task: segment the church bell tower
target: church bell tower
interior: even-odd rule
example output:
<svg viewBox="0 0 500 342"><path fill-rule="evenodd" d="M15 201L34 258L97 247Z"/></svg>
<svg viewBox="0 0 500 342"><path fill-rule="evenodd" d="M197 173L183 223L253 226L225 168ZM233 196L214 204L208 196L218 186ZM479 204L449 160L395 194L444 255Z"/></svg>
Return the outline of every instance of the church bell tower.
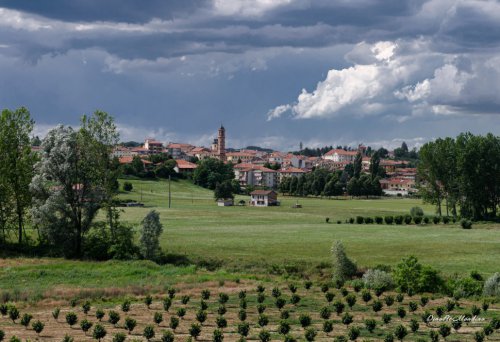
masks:
<svg viewBox="0 0 500 342"><path fill-rule="evenodd" d="M217 150L218 156L221 161L225 161L226 159L225 140L225 129L221 124L221 126L218 131L218 141Z"/></svg>

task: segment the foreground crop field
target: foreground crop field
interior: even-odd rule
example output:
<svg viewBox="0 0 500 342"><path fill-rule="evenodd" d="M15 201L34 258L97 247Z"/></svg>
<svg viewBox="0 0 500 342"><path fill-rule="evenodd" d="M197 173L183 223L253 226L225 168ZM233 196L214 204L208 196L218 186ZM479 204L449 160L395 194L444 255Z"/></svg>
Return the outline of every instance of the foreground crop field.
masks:
<svg viewBox="0 0 500 342"><path fill-rule="evenodd" d="M176 292L170 301L168 290L153 294L151 306L147 307L144 296L129 297L118 302L91 301L89 313L84 313L82 306L84 301L75 302L73 308L65 301L43 302L36 306L20 307L21 316L26 312L33 315L32 322L39 320L46 324L39 336L31 329L24 328L18 319L14 323L6 316L0 317L0 329L4 330L8 339L12 336L49 341L60 341L67 334L79 341L92 340L92 331L96 324L101 324L107 332L105 340L110 341L117 332L127 333L125 318L133 318L137 323L127 340L147 340L142 336L146 325L152 325L155 333L154 341L160 341L165 330L173 332L176 341L187 341L192 324L200 324L201 332L197 341L212 341L213 331L219 327L223 333L225 341L238 341L242 332L237 326L246 321L249 325L247 341L259 340L259 334L263 331L269 332L272 341L282 341L288 324L289 335L300 341L305 341L304 334L307 328L315 331L315 341L332 341L335 336L348 336L348 329L359 328L359 340L375 341L382 340L386 334L394 332L398 325L403 325L407 332L406 341L415 341L421 338L428 341L431 329L439 333L441 324L451 327L446 341L471 341L475 332L483 331L484 327L493 322L492 318L500 316L500 307L496 303L482 309L482 303L463 300L456 302L452 299L428 297L427 303L419 296L397 298L397 293L384 293L378 299L372 291L369 298L349 287L342 289L327 288L322 284L314 283L308 290L306 282L267 282L243 280L236 282L232 281L220 282L211 281L197 284L181 283L175 285ZM425 323L424 318L430 315L437 317L437 312L442 309L442 316L458 317L473 312L475 306L479 320L463 324L455 330L450 321ZM94 324L86 335L81 329L80 323L85 319ZM66 320L68 312L74 312L79 320L71 327ZM493 328L488 341L500 341L500 333ZM377 324L371 333L366 326L365 319L373 319ZM109 318L111 311L118 313L119 319L113 325ZM324 332L325 320L333 325L332 331ZM51 315L55 308L62 309L57 320ZM125 312L122 305L127 299L131 302L130 309ZM96 309L104 310L103 319L96 318ZM176 328L171 324L172 317L180 319ZM354 297L355 303L350 307L347 296ZM415 333L411 329L411 320L417 323ZM352 322L347 324L345 313L352 316ZM380 310L374 311L376 301L382 304ZM310 316L311 322L303 319L302 315ZM154 322L155 313L162 318ZM295 293L290 285L296 285ZM279 300L284 306L279 309ZM294 295L296 303L292 304Z"/></svg>
<svg viewBox="0 0 500 342"><path fill-rule="evenodd" d="M414 206L422 207L426 215L433 215L434 207L424 204L419 200L394 198L374 200L327 199L280 197L281 207L258 208L246 206L216 207L211 191L197 187L186 181L172 182L172 206L168 208L168 182L164 181L132 181L135 189L130 193L121 193L120 198L139 201L145 204L145 208L125 208L121 219L137 226L149 210L154 209L160 212L165 229L162 239L162 247L169 253L180 255L196 261L212 259L230 269L243 270L253 269L266 271L273 265L289 264L305 270L329 261L329 250L333 240L342 240L350 256L363 268L382 264L393 264L409 254L415 254L422 262L430 264L447 274L467 274L474 269L489 275L497 271L497 260L500 249L500 224L476 224L472 230L463 230L456 224L402 225L346 224L344 220L358 215L365 216L404 215ZM237 196L236 203L241 199L248 201L248 196ZM303 206L299 210L291 207L297 202ZM328 216L330 223L324 223Z"/></svg>

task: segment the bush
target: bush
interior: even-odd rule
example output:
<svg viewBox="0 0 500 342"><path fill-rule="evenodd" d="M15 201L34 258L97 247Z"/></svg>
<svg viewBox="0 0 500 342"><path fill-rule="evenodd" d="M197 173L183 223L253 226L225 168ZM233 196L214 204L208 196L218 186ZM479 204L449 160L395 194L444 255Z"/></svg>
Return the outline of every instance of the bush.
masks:
<svg viewBox="0 0 500 342"><path fill-rule="evenodd" d="M216 319L216 324L218 328L226 328L227 326L227 320L222 316L218 316Z"/></svg>
<svg viewBox="0 0 500 342"><path fill-rule="evenodd" d="M174 334L170 331L169 330L165 330L162 335L161 340L163 342L174 342L175 338Z"/></svg>
<svg viewBox="0 0 500 342"><path fill-rule="evenodd" d="M353 220L355 219L351 217L350 219L349 217L349 223L352 224L353 224L355 220Z"/></svg>
<svg viewBox="0 0 500 342"><path fill-rule="evenodd" d="M258 335L259 340L262 342L269 342L271 337L270 333L269 332L265 330L261 330Z"/></svg>
<svg viewBox="0 0 500 342"><path fill-rule="evenodd" d="M269 321L269 319L266 315L262 314L260 314L258 318L258 322L259 326L263 327L268 325Z"/></svg>
<svg viewBox="0 0 500 342"><path fill-rule="evenodd" d="M95 315L98 320L101 321L101 320L105 315L104 311L101 309L97 309ZM56 316L55 318L57 319ZM53 314L54 316L54 313Z"/></svg>
<svg viewBox="0 0 500 342"><path fill-rule="evenodd" d="M247 317L246 311L243 309L241 309L238 313L238 317L240 321L245 321Z"/></svg>
<svg viewBox="0 0 500 342"><path fill-rule="evenodd" d="M227 307L226 309L225 305L219 305L218 309L217 311L219 315L224 315L227 311Z"/></svg>
<svg viewBox="0 0 500 342"><path fill-rule="evenodd" d="M195 323L193 323L189 329L189 335L196 339L200 334L201 332L201 326L199 324Z"/></svg>
<svg viewBox="0 0 500 342"><path fill-rule="evenodd" d="M396 326L395 331L394 329L394 334L398 339L403 340L406 335L408 334L407 330L404 326L400 324L401 325Z"/></svg>
<svg viewBox="0 0 500 342"><path fill-rule="evenodd" d="M408 215L405 215L404 220L405 224L411 224L412 220L412 216Z"/></svg>
<svg viewBox="0 0 500 342"><path fill-rule="evenodd" d="M362 298L365 303L368 303L372 298L372 296L369 290L363 290L362 293Z"/></svg>
<svg viewBox="0 0 500 342"><path fill-rule="evenodd" d="M413 218L415 219L414 220L415 224L421 224L423 219L422 217L418 216Z"/></svg>
<svg viewBox="0 0 500 342"><path fill-rule="evenodd" d="M98 340L99 341L106 336L107 332L105 328L101 325L100 324L96 324L94 327L93 334L92 333L93 338Z"/></svg>
<svg viewBox="0 0 500 342"><path fill-rule="evenodd" d="M310 280L306 281L305 281L304 285L305 289L310 289L313 283L311 282L313 281L308 281Z"/></svg>
<svg viewBox="0 0 500 342"><path fill-rule="evenodd" d="M316 332L314 328L307 328L304 334L306 340L309 341L314 341L317 333Z"/></svg>
<svg viewBox="0 0 500 342"><path fill-rule="evenodd" d="M372 307L372 308L374 312L378 312L382 309L383 305L381 301L377 300L373 302Z"/></svg>
<svg viewBox="0 0 500 342"><path fill-rule="evenodd" d="M257 298L257 302L259 303L263 303L266 297L265 296L263 293L258 293Z"/></svg>
<svg viewBox="0 0 500 342"><path fill-rule="evenodd" d="M126 339L126 335L123 333L116 333L113 338L112 342L124 342Z"/></svg>
<svg viewBox="0 0 500 342"><path fill-rule="evenodd" d="M467 219L462 219L460 222L461 227L464 229L471 229L472 227L472 221L471 221Z"/></svg>
<svg viewBox="0 0 500 342"><path fill-rule="evenodd" d="M500 273L497 272L486 280L483 287L483 294L484 296L493 297L500 297Z"/></svg>
<svg viewBox="0 0 500 342"><path fill-rule="evenodd" d="M450 217L446 216L442 218L442 220L444 224L448 224L450 221Z"/></svg>
<svg viewBox="0 0 500 342"><path fill-rule="evenodd" d="M359 224L363 224L364 222L364 218L361 216L356 216L356 223Z"/></svg>
<svg viewBox="0 0 500 342"><path fill-rule="evenodd" d="M391 275L389 273L376 269L369 269L364 273L362 278L364 283L364 286L369 289L376 289L389 290L394 287L394 282Z"/></svg>
<svg viewBox="0 0 500 342"><path fill-rule="evenodd" d="M299 317L299 321L302 327L305 328L309 326L310 326L312 321L310 316L306 314L301 314Z"/></svg>
<svg viewBox="0 0 500 342"><path fill-rule="evenodd" d="M393 216L385 216L384 218L384 222L389 225L391 225L392 224L394 220Z"/></svg>
<svg viewBox="0 0 500 342"><path fill-rule="evenodd" d="M238 334L239 334L242 336L247 336L250 330L250 326L249 323L245 322L241 323L239 323L237 327Z"/></svg>
<svg viewBox="0 0 500 342"><path fill-rule="evenodd" d="M30 322L33 317L31 314L25 313L22 317L20 323L26 328L28 327Z"/></svg>
<svg viewBox="0 0 500 342"><path fill-rule="evenodd" d="M366 319L364 323L367 330L371 333L373 332L376 327L376 321L373 319Z"/></svg>
<svg viewBox="0 0 500 342"><path fill-rule="evenodd" d="M93 323L85 319L80 322L80 326L82 330L85 334L90 330L93 325Z"/></svg>
<svg viewBox="0 0 500 342"><path fill-rule="evenodd" d="M135 328L137 324L136 320L132 318L127 317L126 316L124 325L126 329L129 333L130 334Z"/></svg>
<svg viewBox="0 0 500 342"><path fill-rule="evenodd" d="M392 306L394 302L394 297L390 295L389 295L384 298L385 305L386 304L388 306Z"/></svg>
<svg viewBox="0 0 500 342"><path fill-rule="evenodd" d="M71 327L78 322L78 318L76 314L73 312L69 312L66 316L66 321Z"/></svg>
<svg viewBox="0 0 500 342"><path fill-rule="evenodd" d="M325 320L323 323L323 329L322 327L323 332L328 333L333 331L333 322L329 320Z"/></svg>
<svg viewBox="0 0 500 342"><path fill-rule="evenodd" d="M40 334L43 330L45 326L40 320L38 320L34 322L33 321L32 326L33 330L38 334ZM1 333L0 335L0 341L2 340Z"/></svg>
<svg viewBox="0 0 500 342"><path fill-rule="evenodd" d="M132 183L125 181L127 182L124 182L123 186L123 190L127 192L129 192L133 190L133 186Z"/></svg>
<svg viewBox="0 0 500 342"><path fill-rule="evenodd" d="M341 322L342 321L343 324L347 326L353 322L353 316L351 315L347 312L342 316Z"/></svg>
<svg viewBox="0 0 500 342"><path fill-rule="evenodd" d="M10 319L15 323L15 319L16 320L18 319L20 314L18 309L14 306L10 306L8 310L8 314Z"/></svg>
<svg viewBox="0 0 500 342"><path fill-rule="evenodd" d="M360 333L360 329L358 327L352 326L348 331L349 340L354 341L359 337Z"/></svg>
<svg viewBox="0 0 500 342"><path fill-rule="evenodd" d="M394 219L395 224L401 225L403 222L403 216L399 215L397 216L395 216Z"/></svg>
<svg viewBox="0 0 500 342"><path fill-rule="evenodd" d="M214 342L222 342L224 340L224 336L222 330L218 329L215 329L213 333L212 340Z"/></svg>
<svg viewBox="0 0 500 342"><path fill-rule="evenodd" d="M392 316L389 314L385 313L384 315L383 313L382 320L384 324L386 324L390 323L391 319L392 321Z"/></svg>
<svg viewBox="0 0 500 342"><path fill-rule="evenodd" d="M355 304L357 299L355 295L353 294L348 294L346 297L346 301L349 307L349 308L353 309L352 308Z"/></svg>
<svg viewBox="0 0 500 342"><path fill-rule="evenodd" d="M372 217L365 217L364 220L366 224L372 224L374 221Z"/></svg>
<svg viewBox="0 0 500 342"><path fill-rule="evenodd" d="M120 318L120 315L116 312L111 310L108 314L108 322L115 326L119 322Z"/></svg>
<svg viewBox="0 0 500 342"><path fill-rule="evenodd" d="M375 218L375 222L378 224L382 224L383 222L383 218L380 216L376 216Z"/></svg>
<svg viewBox="0 0 500 342"><path fill-rule="evenodd" d="M417 206L416 207L412 207L410 210L410 214L413 218L418 217L422 217L424 216L424 212L422 208Z"/></svg>
<svg viewBox="0 0 500 342"><path fill-rule="evenodd" d="M441 220L442 219L438 216L434 216L433 219L432 218L434 224L438 224Z"/></svg>
<svg viewBox="0 0 500 342"><path fill-rule="evenodd" d="M320 311L320 317L326 320L327 319L329 319L331 315L331 310L326 306L327 307L322 307Z"/></svg>
<svg viewBox="0 0 500 342"><path fill-rule="evenodd" d="M290 302L295 305L299 303L301 299L301 298L298 294L294 293L291 297Z"/></svg>
<svg viewBox="0 0 500 342"><path fill-rule="evenodd" d="M423 222L426 224L428 224L430 221L429 216L428 218L427 216L423 218Z"/></svg>
<svg viewBox="0 0 500 342"><path fill-rule="evenodd" d="M179 324L179 319L177 317L173 316L171 316L170 319L169 326L171 329L175 331L176 327L177 328Z"/></svg>
<svg viewBox="0 0 500 342"><path fill-rule="evenodd" d="M332 306L337 314L338 315L340 315L344 310L345 306L344 302L343 304L340 300L338 300L334 302Z"/></svg>
<svg viewBox="0 0 500 342"><path fill-rule="evenodd" d="M288 319L290 316L290 314L288 310L282 310L280 313L280 318L283 319Z"/></svg>
<svg viewBox="0 0 500 342"><path fill-rule="evenodd" d="M290 325L287 321L281 320L278 326L278 333L284 335L288 334L288 333L290 330Z"/></svg>
<svg viewBox="0 0 500 342"><path fill-rule="evenodd" d="M128 312L130 310L130 306L131 304L129 300L125 300L121 305L121 310L124 312Z"/></svg>

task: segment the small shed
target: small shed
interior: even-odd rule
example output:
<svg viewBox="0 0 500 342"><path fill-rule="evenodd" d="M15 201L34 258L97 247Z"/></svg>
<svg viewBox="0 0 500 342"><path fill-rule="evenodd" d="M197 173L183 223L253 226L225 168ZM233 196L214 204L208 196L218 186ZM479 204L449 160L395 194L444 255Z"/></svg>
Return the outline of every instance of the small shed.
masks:
<svg viewBox="0 0 500 342"><path fill-rule="evenodd" d="M217 205L220 206L233 206L234 204L234 200L232 199L218 199L217 201Z"/></svg>
<svg viewBox="0 0 500 342"><path fill-rule="evenodd" d="M250 205L255 206L274 206L279 205L279 203L277 199L277 193L273 190L256 190L250 193L251 198L250 199Z"/></svg>

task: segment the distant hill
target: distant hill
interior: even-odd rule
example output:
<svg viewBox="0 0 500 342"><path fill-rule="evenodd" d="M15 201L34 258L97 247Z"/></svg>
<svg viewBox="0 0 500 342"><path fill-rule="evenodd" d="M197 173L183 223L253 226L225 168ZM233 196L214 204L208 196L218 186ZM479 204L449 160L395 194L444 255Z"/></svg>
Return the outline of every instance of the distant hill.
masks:
<svg viewBox="0 0 500 342"><path fill-rule="evenodd" d="M257 146L248 146L243 149L251 150L262 151L262 152L271 153L275 151L272 149L264 148Z"/></svg>

